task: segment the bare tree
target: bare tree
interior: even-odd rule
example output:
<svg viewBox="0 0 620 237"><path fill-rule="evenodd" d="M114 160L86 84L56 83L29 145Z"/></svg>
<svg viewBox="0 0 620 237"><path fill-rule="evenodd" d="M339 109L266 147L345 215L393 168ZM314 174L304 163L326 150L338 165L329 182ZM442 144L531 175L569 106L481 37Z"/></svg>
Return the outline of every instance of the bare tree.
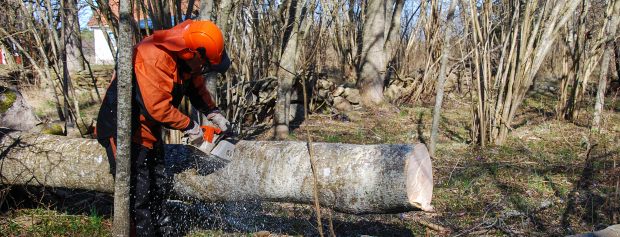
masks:
<svg viewBox="0 0 620 237"><path fill-rule="evenodd" d="M131 1L127 0L121 0L119 10L120 27L119 44L118 68L117 72L118 78L118 103L117 148L116 158L117 166L115 178L114 213L114 225L113 229L116 236L129 236L130 232L130 216L129 207L130 179L131 165L130 161L131 153L131 137L132 99L132 76L133 72L132 51L134 40L134 34L132 25L134 21Z"/></svg>
<svg viewBox="0 0 620 237"><path fill-rule="evenodd" d="M368 0L366 3L363 35L363 39L361 59L359 66L360 75L356 87L360 90L360 94L365 105L370 106L383 102L383 81L385 77L385 67L383 53L383 49L385 42L385 20L386 2L381 0Z"/></svg>
<svg viewBox="0 0 620 237"><path fill-rule="evenodd" d="M590 8L590 1L587 0L582 2L579 13L577 11L577 16L570 20L565 28L565 37L561 37L565 40L559 42L564 44L564 54L562 66L562 75L560 79L560 99L558 105L558 117L568 119L572 119L576 108L577 101L580 99L578 87L581 84L582 78L578 77L579 72L583 70L583 64L582 66L584 50L587 38L585 34L585 30L586 26L585 22ZM570 82L573 82L572 86Z"/></svg>
<svg viewBox="0 0 620 237"><path fill-rule="evenodd" d="M386 24L386 35L385 42L383 48L383 52L384 56L383 60L384 64L383 68L388 68L389 64L392 60L395 55L394 52L397 47L399 43L398 38L401 27L402 12L405 0L393 0L388 2L386 6L386 19L391 19L389 24Z"/></svg>
<svg viewBox="0 0 620 237"><path fill-rule="evenodd" d="M444 37L444 43L442 51L441 65L438 82L436 100L431 131L430 144L430 151L431 156L435 156L436 146L437 146L438 128L443 97L444 90L444 86L446 75L446 70L448 61L448 57L450 46L450 40L452 33L452 23L456 6L457 0L451 0L450 3L446 18L446 27Z"/></svg>
<svg viewBox="0 0 620 237"><path fill-rule="evenodd" d="M609 1L609 9L606 14L606 17L611 19L609 24L607 24L605 30L606 34L604 48L604 52L602 57L600 74L599 75L598 87L594 110L594 116L592 120L592 129L595 130L600 131L601 127L601 120L604 104L605 95L607 84L607 80L609 67L609 63L613 56L615 38L617 27L620 22L620 0Z"/></svg>
<svg viewBox="0 0 620 237"><path fill-rule="evenodd" d="M41 37L43 31L41 31L35 26L35 22L37 22L34 17L34 6L40 6L43 4L30 5L18 0L19 1L13 2L18 7L14 20L20 20L13 23L18 24L27 29L26 31L22 31L22 33L29 32L34 40L35 44L25 44L28 46L34 46L38 53L38 55L32 55L28 50L23 48L19 39L15 39L10 33L3 29L1 29L3 34L6 35L15 47L17 47L22 54L28 58L30 63L46 83L47 84L52 86L58 115L60 120L64 120L67 111L63 112L56 89L59 85L53 80L49 65L51 64L47 54L44 49L45 45ZM48 27L44 27L43 29L47 29L49 36L57 32L47 24ZM59 70L57 57L53 57L52 61L55 63L57 73ZM39 56L42 62L40 67L35 56ZM56 43L50 47L55 50ZM67 100L65 95L65 101Z"/></svg>
<svg viewBox="0 0 620 237"><path fill-rule="evenodd" d="M507 10L504 18L499 21L491 19L496 13L492 14L495 3L485 2L480 13L473 0L469 0L469 10L473 42L470 43L474 53L473 60L473 70L477 92L477 103L474 114L474 126L472 138L481 145L491 142L502 146L506 141L508 132L516 112L546 55L558 36L560 31L579 5L579 1L573 0L533 0L526 3L509 1L496 3L498 8ZM494 49L501 50L498 58L493 59L492 53ZM501 29L499 35L494 33L497 28Z"/></svg>
<svg viewBox="0 0 620 237"><path fill-rule="evenodd" d="M278 71L278 85L274 121L274 137L277 139L286 139L289 134L289 109L292 90L293 82L297 75L297 62L299 59L298 53L299 53L298 43L299 35L299 30L301 22L301 1L297 0L291 0L287 11L288 15L286 25L287 27L284 33L284 40L286 43L282 50L283 52Z"/></svg>
<svg viewBox="0 0 620 237"><path fill-rule="evenodd" d="M84 57L82 53L82 40L78 16L78 4L77 0L64 0L63 3L65 11L64 10L65 16L63 24L66 24L65 31L66 39L67 57L68 69L71 71L85 71L85 66Z"/></svg>

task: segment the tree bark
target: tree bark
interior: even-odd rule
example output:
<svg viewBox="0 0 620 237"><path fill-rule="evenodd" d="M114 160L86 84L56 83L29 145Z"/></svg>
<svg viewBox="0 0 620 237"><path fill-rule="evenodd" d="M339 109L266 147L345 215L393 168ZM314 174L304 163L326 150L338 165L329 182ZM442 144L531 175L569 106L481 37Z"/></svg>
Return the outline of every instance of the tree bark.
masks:
<svg viewBox="0 0 620 237"><path fill-rule="evenodd" d="M298 43L298 39L301 15L301 0L292 0L290 4L289 15L287 21L287 28L284 34L285 45L282 53L282 57L279 63L278 72L278 84L274 118L274 137L277 139L283 140L287 138L289 134L289 117L290 97L292 90L293 82L296 76L297 62L299 58Z"/></svg>
<svg viewBox="0 0 620 237"><path fill-rule="evenodd" d="M203 0L205 1L201 1L200 11L198 19L201 20L205 20L212 21L213 1L214 0Z"/></svg>
<svg viewBox="0 0 620 237"><path fill-rule="evenodd" d="M131 25L135 22L133 16L131 0L121 0L119 8L119 24L118 65L117 69L118 77L118 89L117 131L116 174L114 198L114 224L113 231L116 236L129 236L130 231L130 181L131 165L130 161L131 153L131 133L132 103L133 99L132 92L132 79L133 69L132 50L134 39L134 29ZM170 22L170 17L167 21Z"/></svg>
<svg viewBox="0 0 620 237"><path fill-rule="evenodd" d="M433 184L431 161L426 147L422 144L390 145L365 145L322 143L314 143L312 149L318 176L320 205L341 212L358 214L373 213L397 213L415 210L433 211L431 203ZM272 201L308 204L313 201L313 182L307 143L303 142L269 141L241 141L236 146L233 161L227 164L221 161L201 162L200 166L211 165L210 171L226 166L205 176L196 173L194 155L182 145L166 145L166 162L169 175L174 174L174 189L178 198L222 202ZM94 140L12 131L0 130L0 159L4 160L0 172L4 184L51 186L62 188L92 190L109 193L114 191L112 176L108 174L109 168L104 149Z"/></svg>
<svg viewBox="0 0 620 237"><path fill-rule="evenodd" d="M221 0L220 4L219 5L219 13L217 16L217 25L221 30L224 36L225 41L229 36L229 29L228 31L229 25L228 27L229 16L234 4L235 3L231 0Z"/></svg>
<svg viewBox="0 0 620 237"><path fill-rule="evenodd" d="M594 109L594 115L592 121L592 130L600 131L601 127L601 119L603 111L606 88L607 88L607 80L609 68L609 63L613 56L614 44L617 27L620 22L620 0L616 0L608 4L614 4L612 13L610 17L612 21L607 26L607 36L605 42L603 57L601 62L601 66L598 85L598 89Z"/></svg>
<svg viewBox="0 0 620 237"><path fill-rule="evenodd" d="M162 10L163 12L163 16L162 20L164 23L164 29L169 29L173 27L171 10L170 5L171 4L169 0L163 0Z"/></svg>
<svg viewBox="0 0 620 237"><path fill-rule="evenodd" d="M614 53L614 58L616 71L616 75L620 80L620 51L619 46L620 46L617 41L614 41L613 46L614 44L614 49L613 47Z"/></svg>
<svg viewBox="0 0 620 237"><path fill-rule="evenodd" d="M368 0L366 9L363 34L362 59L359 66L361 73L356 86L360 90L360 94L365 105L372 106L383 102L383 80L385 76L385 70L383 62L383 47L385 43L385 2L381 0Z"/></svg>
<svg viewBox="0 0 620 237"><path fill-rule="evenodd" d="M430 154L434 156L436 151L438 132L438 126L443 97L445 80L446 76L446 70L448 61L448 57L450 46L450 41L452 29L452 21L453 21L456 4L458 0L451 0L446 19L446 27L445 32L443 49L441 61L441 64L438 81L436 101L434 109L434 113L431 131L430 144Z"/></svg>
<svg viewBox="0 0 620 237"><path fill-rule="evenodd" d="M67 24L66 29L65 27L67 56L68 69L71 71L84 71L85 69L84 57L82 54L82 42L80 29L78 17L78 4L77 0L66 0L64 5L65 9L65 18L62 22Z"/></svg>

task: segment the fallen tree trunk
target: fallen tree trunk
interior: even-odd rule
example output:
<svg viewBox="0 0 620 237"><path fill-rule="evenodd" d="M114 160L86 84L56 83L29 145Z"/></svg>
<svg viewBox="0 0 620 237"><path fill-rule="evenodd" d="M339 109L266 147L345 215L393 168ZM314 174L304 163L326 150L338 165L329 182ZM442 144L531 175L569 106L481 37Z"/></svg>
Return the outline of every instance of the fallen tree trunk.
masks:
<svg viewBox="0 0 620 237"><path fill-rule="evenodd" d="M360 214L365 213L394 213L415 210L430 211L433 185L431 164L427 149L423 144L399 145L366 145L315 143L313 148L317 169L321 205L340 212ZM202 161L199 166L212 165L211 169L226 166L208 175L197 175L195 155L182 145L166 145L166 159L169 174L174 176L174 187L176 195L181 198L218 202L274 201L309 204L313 199L313 179L310 167L307 144L302 142L266 141L243 141L237 144L233 161L228 164ZM104 149L94 140L12 131L0 130L1 179L3 184L38 185L43 186L91 190L112 193L114 186Z"/></svg>

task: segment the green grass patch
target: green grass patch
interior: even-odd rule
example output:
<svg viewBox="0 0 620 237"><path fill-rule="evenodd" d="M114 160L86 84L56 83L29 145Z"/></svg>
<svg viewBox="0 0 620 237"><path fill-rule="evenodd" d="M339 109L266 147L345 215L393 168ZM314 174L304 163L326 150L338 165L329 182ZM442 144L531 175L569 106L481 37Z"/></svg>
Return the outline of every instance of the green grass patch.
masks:
<svg viewBox="0 0 620 237"><path fill-rule="evenodd" d="M324 140L325 142L336 143L340 142L340 136L336 135L324 135Z"/></svg>
<svg viewBox="0 0 620 237"><path fill-rule="evenodd" d="M79 215L70 215L66 213L62 213L40 209L26 209L17 211L8 218L9 222L3 222L0 225L0 236L110 236L111 232L111 221L102 217L93 215L89 216Z"/></svg>
<svg viewBox="0 0 620 237"><path fill-rule="evenodd" d="M1 102L0 100L0 110L3 114L5 112L12 106L16 99L17 98L15 93L7 88L5 87L0 86L0 94L1 92L4 96L4 98Z"/></svg>

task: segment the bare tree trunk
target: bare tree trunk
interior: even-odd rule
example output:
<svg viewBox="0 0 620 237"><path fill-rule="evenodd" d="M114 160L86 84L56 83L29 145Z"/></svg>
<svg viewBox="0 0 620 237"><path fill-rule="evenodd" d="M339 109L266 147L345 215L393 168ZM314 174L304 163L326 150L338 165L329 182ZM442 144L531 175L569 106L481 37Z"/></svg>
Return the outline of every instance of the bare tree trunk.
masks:
<svg viewBox="0 0 620 237"><path fill-rule="evenodd" d="M614 53L614 57L616 72L616 77L617 75L620 80L620 51L619 46L620 46L617 41L614 41L614 49L613 47Z"/></svg>
<svg viewBox="0 0 620 237"><path fill-rule="evenodd" d="M570 120L574 118L578 111L577 105L583 96L579 90L582 81L584 80L582 71L584 70L582 64L585 45L587 39L584 34L585 33L586 19L590 6L590 0L584 0L582 4L578 19L570 21L567 25L566 48L564 52L566 58L563 67L563 74L561 80L560 89L561 94L558 106L558 117ZM573 82L570 91L569 90L572 81Z"/></svg>
<svg viewBox="0 0 620 237"><path fill-rule="evenodd" d="M144 2L142 1L144 0L136 0L140 2L140 5L142 10L144 14L144 19L146 35L147 37L151 35L150 31L152 31L149 29L153 27L151 26L149 26L148 16L147 15L153 16L152 15L152 13L149 14L149 12L146 7ZM138 10L139 12L139 9Z"/></svg>
<svg viewBox="0 0 620 237"><path fill-rule="evenodd" d="M301 0L292 0L288 12L287 28L285 32L285 36L286 44L283 50L282 56L278 70L278 82L277 95L274 118L274 137L277 139L283 140L287 138L289 134L289 116L290 98L292 91L293 82L297 74L297 61L299 60L298 41L299 31L301 16Z"/></svg>
<svg viewBox="0 0 620 237"><path fill-rule="evenodd" d="M119 9L120 29L119 42L118 46L119 50L117 73L118 77L118 94L117 148L116 159L117 165L116 170L114 204L114 226L113 230L116 236L129 236L130 230L130 214L129 201L131 162L130 164L132 131L131 125L132 117L132 81L133 67L132 56L133 38L134 34L132 24L134 22L132 8L131 0L121 0Z"/></svg>
<svg viewBox="0 0 620 237"><path fill-rule="evenodd" d="M394 145L365 145L322 143L314 143L312 149L318 178L319 200L322 206L341 212L358 214L371 213L398 213L415 210L433 211L432 203L433 179L431 161L426 147L422 144ZM178 198L202 200L212 202L235 202L270 201L308 204L314 199L313 191L314 187L307 142L266 141L241 141L236 146L233 159L229 164L210 158L199 162L202 169L211 173L201 175L197 174L193 153L182 145L166 145L166 162L174 176L174 188ZM93 139L71 139L59 136L0 130L0 150L4 151L1 158L4 162L0 170L4 184L34 185L113 192L113 178L108 174L109 168L104 149ZM120 183L118 169L116 183ZM120 220L115 217L115 224Z"/></svg>
<svg viewBox="0 0 620 237"><path fill-rule="evenodd" d="M172 0L173 5L172 3L171 5L173 10L174 21L173 24L176 25L178 25L181 21L182 23L181 3L181 0Z"/></svg>
<svg viewBox="0 0 620 237"><path fill-rule="evenodd" d="M200 12L200 14L198 18L200 20L205 20L212 21L213 2L213 0L203 0L205 1L201 1Z"/></svg>
<svg viewBox="0 0 620 237"><path fill-rule="evenodd" d="M451 0L446 19L446 26L444 40L441 66L439 74L436 101L434 109L434 113L431 131L430 144L430 152L431 156L435 156L436 146L437 148L438 126L439 122L444 90L444 86L446 75L446 71L448 60L448 56L450 48L450 44L452 32L452 23L456 6L457 0Z"/></svg>
<svg viewBox="0 0 620 237"><path fill-rule="evenodd" d="M216 71L211 73L205 74L203 76L207 90L209 90L213 101L218 102L217 97L216 99L217 93L217 75ZM213 0L207 0L201 2L200 14L198 19L201 20L213 21L212 10L213 12ZM201 125L209 125L206 116L194 109L191 110L197 112L196 117L200 122L201 120ZM218 25L223 34L224 32L219 24ZM226 17L222 17L223 18L229 19ZM226 40L226 37L223 38Z"/></svg>
<svg viewBox="0 0 620 237"><path fill-rule="evenodd" d="M172 28L173 24L172 19L171 9L170 4L171 4L170 0L160 0L163 2L162 9L163 13L162 17L162 22L164 23L163 27L165 27L162 29L168 29Z"/></svg>
<svg viewBox="0 0 620 237"><path fill-rule="evenodd" d="M193 10L195 0L189 0L187 9L186 10L185 16L185 20L190 19L191 19L191 14Z"/></svg>
<svg viewBox="0 0 620 237"><path fill-rule="evenodd" d="M164 27L165 23L163 19L164 17L164 9L162 5L161 0L152 0L151 4L151 0L148 0L148 4L151 14L152 12L151 20L152 18L153 28L155 30L160 30L164 29Z"/></svg>
<svg viewBox="0 0 620 237"><path fill-rule="evenodd" d="M392 5L388 5L389 8L386 9L386 12L392 12L389 18L385 19L391 19L389 25L386 25L387 27L385 42L383 52L384 56L383 61L384 65L383 68L387 68L394 55L394 51L395 47L399 42L397 42L397 38L398 38L401 27L401 17L405 0L396 0L394 8L392 10Z"/></svg>
<svg viewBox="0 0 620 237"><path fill-rule="evenodd" d="M610 16L609 14L607 15L611 18L611 22L607 26L605 43L599 78L598 87L594 110L594 116L592 122L592 130L600 131L601 127L601 119L604 107L604 103L605 95L607 84L607 80L609 68L609 63L612 58L612 54L614 49L614 44L617 27L620 22L620 0L615 0L608 4L613 4L613 10Z"/></svg>
<svg viewBox="0 0 620 237"><path fill-rule="evenodd" d="M472 130L472 139L482 146L485 146L486 142L486 121L484 112L486 107L485 92L485 87L484 80L482 80L483 75L481 71L481 58L478 40L482 38L481 31L476 13L476 9L473 5L473 1L469 0L469 8L471 16L470 18L472 27L471 26L472 31L473 45L475 64L477 95L477 106L474 110L473 119L474 128ZM472 80L474 77L472 74Z"/></svg>
<svg viewBox="0 0 620 237"><path fill-rule="evenodd" d="M49 41L51 45L51 49L53 54L53 58L51 63L53 63L52 67L56 69L57 74L60 70L60 52L62 43L58 35L58 31L57 31L55 26L57 22L54 19L51 11L47 11L47 15L49 19L43 17L44 21L43 21L48 29L49 35ZM58 98L59 96L56 90L57 87L62 93L62 85L60 75L57 75L59 84L54 83L54 79L52 77L49 66L45 66L45 72L49 79L52 86L55 97L57 109L59 112L59 120L64 121L66 120L66 118L72 116L65 112L63 113L62 107ZM50 0L42 1L40 6L39 4L39 12L41 16L45 15L43 9L44 6L49 9L51 9L52 5ZM41 55L47 55L42 47L43 43L38 34L33 34L35 40L40 47L38 47ZM50 65L50 60L46 57L42 57L43 61L45 65ZM24 5L21 6L27 11L29 9ZM62 11L58 14L62 15ZM66 96L63 96L65 99L66 101ZM33 24L30 21L29 24Z"/></svg>
<svg viewBox="0 0 620 237"><path fill-rule="evenodd" d="M385 43L385 2L381 0L368 0L365 15L363 35L362 57L359 66L361 72L356 87L359 89L362 100L366 106L372 106L383 102L383 81L385 77L385 70L383 60L383 47Z"/></svg>
<svg viewBox="0 0 620 237"><path fill-rule="evenodd" d="M85 69L84 57L82 54L82 41L80 28L79 24L78 13L78 2L75 0L66 0L64 6L66 10L65 20L63 18L63 24L66 23L67 27L65 28L67 36L67 41L66 39L68 69L71 71L84 71Z"/></svg>
<svg viewBox="0 0 620 237"><path fill-rule="evenodd" d="M228 39L229 37L229 28L228 24L230 13L235 3L231 0L221 0L220 4L219 5L219 12L217 18L217 24L218 26L221 30L224 35L224 39Z"/></svg>
<svg viewBox="0 0 620 237"><path fill-rule="evenodd" d="M482 146L488 141L500 145L504 144L513 119L531 84L547 53L558 36L559 31L573 14L580 2L576 0L547 0L543 2L528 3L522 7L518 1L516 6L506 5L510 13L499 19L492 19L493 3L483 5L484 13L477 14L478 9L473 1L469 1L470 20L472 25L473 45L476 79L478 84L477 93L478 104L475 109L474 122L475 126L474 131L476 142ZM497 66L496 72L492 72L496 64L491 57L492 48L502 48L501 57ZM511 33L504 35L502 40L496 40L494 30L498 28L497 23L504 27ZM501 45L495 45L498 41Z"/></svg>
<svg viewBox="0 0 620 237"><path fill-rule="evenodd" d="M69 117L71 121L75 122L76 126L79 124L78 121L80 115L79 102L75 94L75 92L70 74L70 60L74 60L73 50L71 47L73 47L72 41L74 37L81 38L74 36L75 32L73 32L73 18L70 5L72 4L70 0L61 0L61 7L63 8L62 15L62 32L61 55L63 75L63 93L65 97L65 113L71 115ZM73 108L69 108L70 98L73 100ZM73 113L69 112L73 110ZM77 1L76 3L75 2L77 8Z"/></svg>
<svg viewBox="0 0 620 237"><path fill-rule="evenodd" d="M276 75L279 69L279 65L286 42L284 40L284 34L281 29L287 29L286 22L288 20L284 15L285 9L289 8L291 0L282 0L275 13L275 18L269 23L274 25L274 33L271 38L272 39L271 46L271 59L274 63L270 64L268 71L268 75Z"/></svg>

